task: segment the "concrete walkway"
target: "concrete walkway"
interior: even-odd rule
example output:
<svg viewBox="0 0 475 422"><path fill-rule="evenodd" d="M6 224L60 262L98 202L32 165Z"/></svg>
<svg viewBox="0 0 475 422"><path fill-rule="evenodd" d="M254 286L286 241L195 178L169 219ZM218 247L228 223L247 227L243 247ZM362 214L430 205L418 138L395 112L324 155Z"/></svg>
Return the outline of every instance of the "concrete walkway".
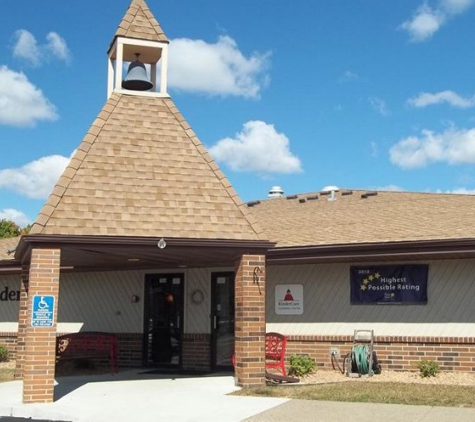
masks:
<svg viewBox="0 0 475 422"><path fill-rule="evenodd" d="M260 398L231 396L227 394L239 390L234 384L234 377L229 374L197 377L187 376L147 375L134 370L112 375L67 377L58 378L58 384L55 388L56 401L50 404L22 404L22 381L0 383L0 416L30 417L36 419L81 422L91 422L112 421L116 422L167 421L179 422L183 421L238 422L283 403L287 399Z"/></svg>
<svg viewBox="0 0 475 422"><path fill-rule="evenodd" d="M227 374L215 374L211 376L159 375L140 373L143 371L127 371L114 375L87 376L58 378L58 384L55 389L56 401L50 404L21 404L22 381L0 383L0 422L3 416L10 416L54 421L89 422L114 421L152 422L156 421L191 422L288 421L348 422L366 422L370 419L383 420L387 422L427 422L435 420L439 422L475 422L475 409L352 403L312 401L230 396L229 394L239 389L234 384L234 377Z"/></svg>

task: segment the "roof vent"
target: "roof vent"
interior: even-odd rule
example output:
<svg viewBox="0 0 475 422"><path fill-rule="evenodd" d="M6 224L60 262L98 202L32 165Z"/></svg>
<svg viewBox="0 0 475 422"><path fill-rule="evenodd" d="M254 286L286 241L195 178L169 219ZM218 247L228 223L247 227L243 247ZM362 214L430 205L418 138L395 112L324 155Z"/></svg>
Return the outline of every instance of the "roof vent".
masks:
<svg viewBox="0 0 475 422"><path fill-rule="evenodd" d="M329 195L328 201L334 201L337 199L336 196L336 192L340 191L339 187L330 185L331 186L325 186L322 190L321 194L324 194Z"/></svg>
<svg viewBox="0 0 475 422"><path fill-rule="evenodd" d="M318 199L318 195L314 195L313 196L309 196L308 195L307 200L316 200Z"/></svg>
<svg viewBox="0 0 475 422"><path fill-rule="evenodd" d="M268 197L269 198L279 198L284 196L284 192L282 188L279 186L274 186L269 190Z"/></svg>
<svg viewBox="0 0 475 422"><path fill-rule="evenodd" d="M342 191L341 194L343 196L352 195L353 193L353 191L349 190L345 190L347 191Z"/></svg>
<svg viewBox="0 0 475 422"><path fill-rule="evenodd" d="M378 193L375 191L371 191L373 192L367 192L363 194L361 194L361 198L364 199L365 199L371 196L377 196Z"/></svg>
<svg viewBox="0 0 475 422"><path fill-rule="evenodd" d="M300 198L299 201L299 203L305 203L306 201L306 199L304 198Z"/></svg>
<svg viewBox="0 0 475 422"><path fill-rule="evenodd" d="M252 207L261 203L260 202L258 199L257 201L253 201L248 203L247 204L248 207Z"/></svg>
<svg viewBox="0 0 475 422"><path fill-rule="evenodd" d="M291 199L296 199L297 197L297 195L289 195L291 196L287 196L286 199L290 200Z"/></svg>
<svg viewBox="0 0 475 422"><path fill-rule="evenodd" d="M332 185L330 185L322 188L321 190L322 194L324 192L331 193L333 191L337 192L338 190L339 192L340 188L336 186Z"/></svg>

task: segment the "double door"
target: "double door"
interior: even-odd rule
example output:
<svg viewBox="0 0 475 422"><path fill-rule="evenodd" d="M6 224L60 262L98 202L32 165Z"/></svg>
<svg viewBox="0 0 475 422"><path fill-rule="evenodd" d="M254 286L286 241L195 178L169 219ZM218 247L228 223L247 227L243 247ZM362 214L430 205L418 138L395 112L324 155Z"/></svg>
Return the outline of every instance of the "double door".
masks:
<svg viewBox="0 0 475 422"><path fill-rule="evenodd" d="M144 328L144 362L146 366L171 367L181 368L182 364L182 345L184 318L183 312L184 306L184 275L177 273L147 275L145 281ZM213 370L228 370L232 368L232 356L234 352L234 331L235 311L234 272L216 272L211 274L211 366Z"/></svg>

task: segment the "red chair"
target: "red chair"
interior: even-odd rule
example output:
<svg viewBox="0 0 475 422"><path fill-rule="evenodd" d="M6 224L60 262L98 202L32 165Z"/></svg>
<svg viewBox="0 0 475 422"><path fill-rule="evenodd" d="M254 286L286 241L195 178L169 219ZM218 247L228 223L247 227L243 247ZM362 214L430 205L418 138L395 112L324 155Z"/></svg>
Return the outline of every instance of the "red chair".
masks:
<svg viewBox="0 0 475 422"><path fill-rule="evenodd" d="M265 355L266 361L265 365L266 369L277 369L281 371L283 376L287 376L285 366L285 356L287 341L287 337L281 334L273 332L269 332L271 333L266 333L265 340Z"/></svg>

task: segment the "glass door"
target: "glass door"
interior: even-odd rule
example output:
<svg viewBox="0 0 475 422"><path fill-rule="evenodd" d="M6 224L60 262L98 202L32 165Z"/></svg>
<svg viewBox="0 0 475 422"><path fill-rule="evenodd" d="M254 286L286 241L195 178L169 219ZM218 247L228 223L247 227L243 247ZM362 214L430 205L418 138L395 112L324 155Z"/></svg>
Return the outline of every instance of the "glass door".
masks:
<svg viewBox="0 0 475 422"><path fill-rule="evenodd" d="M213 369L232 369L232 356L234 352L234 320L235 316L234 291L234 272L225 272L223 273L212 273L211 328L212 340L211 355L211 360Z"/></svg>
<svg viewBox="0 0 475 422"><path fill-rule="evenodd" d="M145 323L144 332L144 359L146 366L167 366L180 367L181 365L183 322L183 291L184 279L183 274L159 274L155 275L147 275L145 285L145 294L144 319Z"/></svg>

